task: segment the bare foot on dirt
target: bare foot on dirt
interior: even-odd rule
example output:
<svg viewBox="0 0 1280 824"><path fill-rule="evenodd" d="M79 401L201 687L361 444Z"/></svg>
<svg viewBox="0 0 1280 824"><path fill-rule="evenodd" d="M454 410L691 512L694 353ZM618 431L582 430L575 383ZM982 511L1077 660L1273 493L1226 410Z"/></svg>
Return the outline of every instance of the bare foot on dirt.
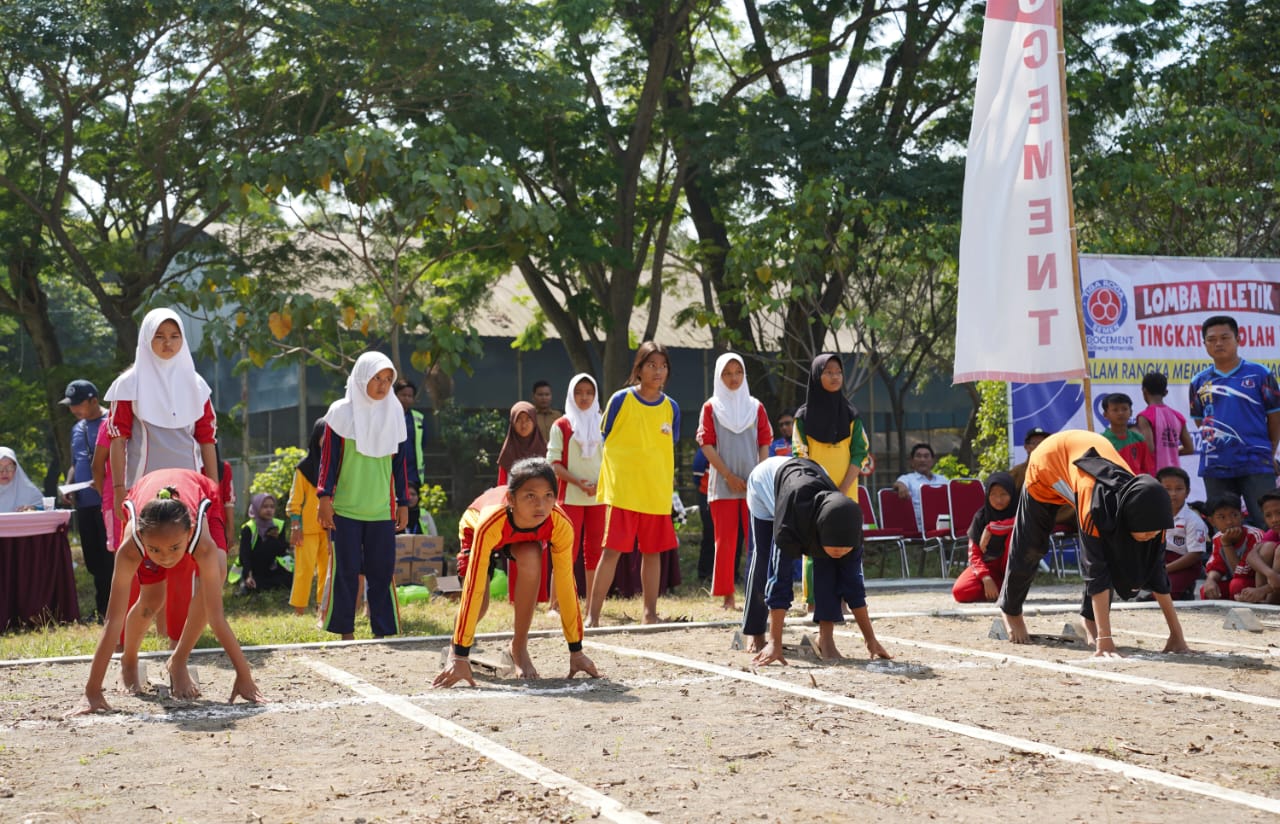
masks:
<svg viewBox="0 0 1280 824"><path fill-rule="evenodd" d="M521 679L535 679L540 678L538 674L526 647L517 650L513 642L509 647L509 651L515 668L514 677Z"/></svg>
<svg viewBox="0 0 1280 824"><path fill-rule="evenodd" d="M200 697L200 691L198 686L192 678L186 665L175 666L171 660L165 665L168 671L170 686L170 693L173 698L184 700L193 700Z"/></svg>
<svg viewBox="0 0 1280 824"><path fill-rule="evenodd" d="M1093 646L1096 642L1096 623L1083 619L1076 625L1082 637L1088 645Z"/></svg>
<svg viewBox="0 0 1280 824"><path fill-rule="evenodd" d="M1030 641L1030 636L1023 616L1019 615L1009 615L1001 612L1002 618L1011 643L1018 644L1028 644Z"/></svg>
<svg viewBox="0 0 1280 824"><path fill-rule="evenodd" d="M833 639L819 638L817 645L817 649L819 654L823 660L841 660L843 657L836 646Z"/></svg>
<svg viewBox="0 0 1280 824"><path fill-rule="evenodd" d="M663 622L656 612L652 613L645 613L641 623L644 624L658 624Z"/></svg>
<svg viewBox="0 0 1280 824"><path fill-rule="evenodd" d="M296 616L302 616L306 613L305 607L294 607L294 612Z"/></svg>
<svg viewBox="0 0 1280 824"><path fill-rule="evenodd" d="M726 611L737 611L738 609L734 596L725 596L722 605L722 609Z"/></svg>
<svg viewBox="0 0 1280 824"><path fill-rule="evenodd" d="M765 648L767 642L765 635L757 635L749 636L750 640L747 651L753 655L762 652Z"/></svg>
<svg viewBox="0 0 1280 824"><path fill-rule="evenodd" d="M128 694L138 694L142 692L142 686L139 679L138 666L138 660L135 658L130 661L121 660L120 664L121 668L121 691Z"/></svg>

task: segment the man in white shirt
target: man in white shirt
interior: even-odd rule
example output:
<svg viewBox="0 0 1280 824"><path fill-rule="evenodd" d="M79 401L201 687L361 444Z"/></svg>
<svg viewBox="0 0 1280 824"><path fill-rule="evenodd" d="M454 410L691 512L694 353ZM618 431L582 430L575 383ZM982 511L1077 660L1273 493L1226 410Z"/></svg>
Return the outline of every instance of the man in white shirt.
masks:
<svg viewBox="0 0 1280 824"><path fill-rule="evenodd" d="M912 472L899 476L894 483L894 488L900 498L911 498L918 528L923 532L925 527L922 516L920 488L926 485L945 485L948 479L932 472L936 459L930 444L925 443L917 443L911 447L910 458Z"/></svg>

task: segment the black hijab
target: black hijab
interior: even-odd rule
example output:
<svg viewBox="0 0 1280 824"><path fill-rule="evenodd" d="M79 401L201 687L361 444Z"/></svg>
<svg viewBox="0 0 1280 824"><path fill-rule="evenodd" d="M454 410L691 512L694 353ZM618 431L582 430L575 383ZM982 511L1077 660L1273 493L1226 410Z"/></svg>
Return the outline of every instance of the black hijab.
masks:
<svg viewBox="0 0 1280 824"><path fill-rule="evenodd" d="M1149 571L1153 569L1164 570L1159 562L1163 557L1164 542L1162 532L1147 541L1136 541L1131 533L1166 530L1174 526L1171 501L1159 481L1148 475L1135 476L1127 470L1104 458L1092 448L1073 463L1097 480L1091 503L1091 512L1094 525L1105 542L1113 586L1120 597L1127 600L1135 596L1138 589L1148 584Z"/></svg>
<svg viewBox="0 0 1280 824"><path fill-rule="evenodd" d="M309 439L306 456L297 465L296 469L310 483L314 486L318 486L318 472L321 458L323 434L326 420L322 417L315 420Z"/></svg>
<svg viewBox="0 0 1280 824"><path fill-rule="evenodd" d="M1007 472L995 472L988 477L985 486L985 495L983 508L976 513L971 523L968 533L969 540L979 545L983 531L989 523L1015 517L1018 500L1018 494L1016 484L1011 474ZM993 488L998 486L1008 492L1011 500L1005 509L997 510L990 504L990 495Z"/></svg>
<svg viewBox="0 0 1280 824"><path fill-rule="evenodd" d="M852 422L857 416L857 410L845 397L843 392L830 392L823 388L821 381L822 372L830 361L839 359L838 355L824 352L812 361L806 395L806 403L797 410L794 417L803 421L804 436L825 443L834 444L849 438Z"/></svg>

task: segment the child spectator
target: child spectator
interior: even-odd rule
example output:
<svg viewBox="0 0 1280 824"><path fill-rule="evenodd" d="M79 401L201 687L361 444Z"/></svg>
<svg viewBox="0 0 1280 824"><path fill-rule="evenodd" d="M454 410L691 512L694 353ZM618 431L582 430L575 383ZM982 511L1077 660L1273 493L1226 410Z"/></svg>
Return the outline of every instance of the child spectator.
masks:
<svg viewBox="0 0 1280 824"><path fill-rule="evenodd" d="M1165 554L1164 558L1173 600L1190 600L1194 598L1194 586L1202 571L1208 538L1207 530L1199 514L1190 508L1186 502L1190 486L1189 475L1179 466L1167 466L1157 470L1156 477L1169 495L1174 516L1174 527L1165 531Z"/></svg>
<svg viewBox="0 0 1280 824"><path fill-rule="evenodd" d="M1257 502L1262 509L1263 518L1268 528L1255 552L1250 553L1248 560L1254 571L1254 586L1242 589L1238 598L1241 602L1280 604L1280 552L1277 548L1280 544L1280 491L1262 493Z"/></svg>
<svg viewBox="0 0 1280 824"><path fill-rule="evenodd" d="M1179 455L1194 455L1194 445L1186 425L1185 417L1164 403L1168 390L1167 376L1158 372L1150 372L1144 376L1142 383L1142 394L1146 407L1138 415L1136 423L1138 431L1143 437L1156 470L1179 465Z"/></svg>
<svg viewBox="0 0 1280 824"><path fill-rule="evenodd" d="M111 445L109 454L116 521L124 522L122 508L127 490L144 474L164 469L180 469L203 473L217 484L219 464L216 449L216 419L210 399L211 389L196 371L180 316L171 309L160 308L149 311L141 322L134 363L114 381L103 397L112 404L108 424ZM195 568L185 565L165 576L166 588L164 626L172 644L176 643L186 620L193 591L190 579L182 580L183 571L192 576Z"/></svg>
<svg viewBox="0 0 1280 824"><path fill-rule="evenodd" d="M1244 522L1239 496L1227 493L1209 501L1210 522L1218 532L1214 537L1212 555L1206 567L1206 581L1201 590L1201 598L1208 600L1239 600L1240 593L1255 583L1255 569L1248 559L1255 548L1263 542L1263 531Z"/></svg>
<svg viewBox="0 0 1280 824"><path fill-rule="evenodd" d="M789 412L783 412L777 420L776 436L769 446L769 456L791 456L793 451L792 446L792 441L794 433L794 415Z"/></svg>
<svg viewBox="0 0 1280 824"><path fill-rule="evenodd" d="M500 503L468 510L469 527L471 534L465 557L459 555L459 569L465 579L447 667L433 679L433 687L448 687L462 680L475 687L469 660L476 626L485 609L495 553L504 552L516 567L523 570L514 601L515 616L509 650L519 678L539 678L526 647L536 601L543 546L550 544L552 572L559 599L561 624L569 652L569 678L582 671L592 677L600 677L595 666L582 650L583 627L573 580L573 530L567 515L556 503L556 475L546 459L534 458L517 462L510 470L510 483Z"/></svg>
<svg viewBox="0 0 1280 824"><path fill-rule="evenodd" d="M1095 657L1118 657L1111 631L1110 607L1113 590L1126 600L1135 596L1139 588L1150 589L1170 629L1164 652L1189 652L1173 603L1163 559L1163 531L1174 526L1170 498L1155 477L1130 474L1123 459L1107 439L1090 431L1068 430L1048 437L1031 456L1011 538L1006 574L998 602L1011 643L1028 644L1030 639L1021 608L1046 550L1057 512L1063 504L1075 504L1085 589L1081 612L1088 642L1095 644Z"/></svg>
<svg viewBox="0 0 1280 824"><path fill-rule="evenodd" d="M546 440L536 425L536 411L533 405L526 401L519 401L512 406L509 413L509 427L499 453L498 460L499 469L497 486L507 485L508 474L515 463L526 458L533 457L545 458L547 449Z"/></svg>
<svg viewBox="0 0 1280 824"><path fill-rule="evenodd" d="M767 457L772 434L767 414L758 400L751 396L742 358L735 353L725 353L716 360L713 396L703 404L696 438L709 463L708 492L709 509L715 532L715 554L711 595L723 598L722 609L736 610L735 583L738 554L740 545L749 541L750 519L746 501L746 478L754 467Z"/></svg>
<svg viewBox="0 0 1280 824"><path fill-rule="evenodd" d="M239 561L243 571L245 588L251 592L289 587L293 575L279 563L280 557L288 555L288 547L283 536L284 520L275 518L277 506L275 498L268 493L257 493L251 497L248 513L249 519L242 527L239 545Z"/></svg>
<svg viewBox="0 0 1280 824"><path fill-rule="evenodd" d="M818 652L824 660L842 657L834 643L834 625L844 622L842 604L850 606L871 658L892 658L876 639L866 604L862 565L862 516L858 504L847 497L818 463L805 459L795 458L769 466L776 467L772 548L765 602L769 610L769 640L752 661L759 667L775 661L785 664L782 645L782 632L787 610L793 601L792 559L804 555L813 558L814 620L819 626Z"/></svg>
<svg viewBox="0 0 1280 824"><path fill-rule="evenodd" d="M986 482L986 496L983 507L973 518L968 532L970 564L960 575L953 586L953 599L959 603L971 603L979 601L995 602L1004 579L1008 548L1007 540L1012 529L1017 507L1017 488L1011 473L997 472L989 476Z"/></svg>
<svg viewBox="0 0 1280 824"><path fill-rule="evenodd" d="M321 527L318 518L319 501L317 488L325 425L324 418L315 421L308 443L307 453L296 467L287 506L290 522L290 539L294 552L294 566L290 599L290 604L297 615L303 615L308 605L314 578L318 618L323 606L323 594L329 569L330 549L328 532Z"/></svg>
<svg viewBox="0 0 1280 824"><path fill-rule="evenodd" d="M1103 413L1110 426L1102 434L1114 447L1134 474L1154 474L1154 461L1147 447L1146 441L1138 431L1128 426L1132 415L1132 402L1128 395L1121 393L1112 393L1103 398Z"/></svg>
<svg viewBox="0 0 1280 824"><path fill-rule="evenodd" d="M223 614L222 587L227 570L223 516L216 482L192 471L170 469L149 473L138 480L120 505L126 517L124 539L114 558L115 568L106 619L93 659L81 704L71 715L112 710L103 695L103 681L121 629L127 630L120 664L124 688L135 693L143 689L138 677L137 657L144 631L165 595L162 582L169 573L189 562L196 566L199 597L195 599L179 642L167 664L174 698L193 699L201 694L187 671L188 655L208 622L237 673L229 696L232 703L237 696L256 703L264 700L251 675L249 664ZM137 577L143 579L139 606L126 619L130 582Z"/></svg>
<svg viewBox="0 0 1280 824"><path fill-rule="evenodd" d="M641 554L641 578L643 602L643 623L658 623L657 602L662 570L660 553L679 546L671 516L674 491L674 448L680 433L680 412L678 404L663 391L671 369L666 349L656 342L646 341L638 348L627 387L615 392L607 405L602 425L603 443L598 498L606 507L602 557L588 602L587 626L598 626L603 603L612 584L620 556L638 549Z"/></svg>
<svg viewBox="0 0 1280 824"><path fill-rule="evenodd" d="M387 355L369 351L358 358L347 381L345 397L328 408L318 480L318 519L322 528L333 530L331 590L325 617L325 628L347 640L354 639L354 617L360 574L367 580L367 600L371 630L376 638L399 632L399 619L393 577L395 562L395 530L407 525L407 466L409 445L402 408L391 392L396 370Z"/></svg>
<svg viewBox="0 0 1280 824"><path fill-rule="evenodd" d="M869 453L869 443L857 411L843 394L843 368L838 355L825 352L812 361L806 394L806 403L795 412L794 423L793 454L798 457L809 458L823 467L841 492L856 501L859 472Z"/></svg>
<svg viewBox="0 0 1280 824"><path fill-rule="evenodd" d="M568 517L574 531L573 554L575 570L575 583L580 583L579 592L590 593L601 558L605 508L597 499L601 459L602 436L600 431L601 415L596 381L589 374L580 373L571 378L565 400L566 412L551 426L546 458L550 463L559 482L557 500ZM552 586L549 595L549 610L557 610L558 594ZM549 581L544 568L543 581Z"/></svg>

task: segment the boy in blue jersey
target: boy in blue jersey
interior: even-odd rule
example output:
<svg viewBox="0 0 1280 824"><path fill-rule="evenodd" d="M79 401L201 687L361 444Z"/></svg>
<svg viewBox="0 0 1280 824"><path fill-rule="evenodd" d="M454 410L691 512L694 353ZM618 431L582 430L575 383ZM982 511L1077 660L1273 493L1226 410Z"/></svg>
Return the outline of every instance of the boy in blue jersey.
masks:
<svg viewBox="0 0 1280 824"><path fill-rule="evenodd" d="M1206 349L1214 364L1193 377L1189 389L1191 417L1199 427L1202 438L1200 470L1209 500L1233 493L1245 499L1249 523L1264 529L1259 496L1276 487L1275 450L1280 444L1280 386L1267 368L1243 359L1238 354L1238 324L1234 318L1225 315L1209 317L1201 326Z"/></svg>

